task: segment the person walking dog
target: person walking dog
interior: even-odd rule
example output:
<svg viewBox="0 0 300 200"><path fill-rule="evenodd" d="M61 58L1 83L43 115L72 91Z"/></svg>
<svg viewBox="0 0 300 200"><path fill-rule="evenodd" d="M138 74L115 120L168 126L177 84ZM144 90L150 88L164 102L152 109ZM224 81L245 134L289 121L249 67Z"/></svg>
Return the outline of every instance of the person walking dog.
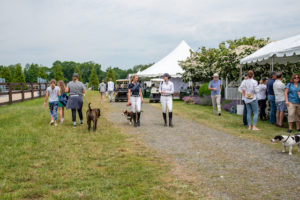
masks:
<svg viewBox="0 0 300 200"><path fill-rule="evenodd" d="M276 111L275 96L273 88L274 83L277 77L276 74L276 72L271 72L270 77L267 84L267 97L270 104L270 116L269 123L272 124L276 124Z"/></svg>
<svg viewBox="0 0 300 200"><path fill-rule="evenodd" d="M76 121L76 109L79 115L80 121L81 126L83 123L83 116L82 112L83 100L83 94L85 94L85 87L82 82L81 83L78 79L79 77L78 73L74 73L73 76L73 80L68 83L65 91L69 93L69 97L66 108L72 110L72 115L73 127L75 128L77 124Z"/></svg>
<svg viewBox="0 0 300 200"><path fill-rule="evenodd" d="M133 115L134 127L136 127L140 126L140 117L141 107L141 103L143 103L143 96L140 83L138 81L138 75L133 75L131 81L131 82L128 87L128 101L127 106L130 106L131 104L132 113Z"/></svg>
<svg viewBox="0 0 300 200"><path fill-rule="evenodd" d="M211 80L209 84L208 89L211 90L211 97L212 101L213 109L214 114L216 114L216 108L218 111L218 115L221 116L221 96L222 84L220 80L219 81L219 76L216 72L213 76L213 80Z"/></svg>
<svg viewBox="0 0 300 200"><path fill-rule="evenodd" d="M169 79L171 78L169 74L167 73L166 72L163 76L164 81L162 81L159 87L159 91L161 95L160 99L162 107L163 116L164 122L164 126L167 126L167 121L166 110L168 107L169 117L169 126L172 127L173 127L172 118L172 104L173 98L172 96L174 92L174 85Z"/></svg>

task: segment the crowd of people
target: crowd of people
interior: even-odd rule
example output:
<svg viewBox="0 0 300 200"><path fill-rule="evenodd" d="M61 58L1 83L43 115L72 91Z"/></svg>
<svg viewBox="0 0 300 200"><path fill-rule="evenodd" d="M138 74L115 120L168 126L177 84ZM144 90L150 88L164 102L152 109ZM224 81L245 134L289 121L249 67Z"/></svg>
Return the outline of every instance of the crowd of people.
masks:
<svg viewBox="0 0 300 200"><path fill-rule="evenodd" d="M254 78L254 73L251 69L245 75L243 80L238 91L242 93L242 99L244 104L243 121L244 125L248 127L249 130L259 130L256 126L259 114L260 120L269 120L270 124L273 124L279 127L284 127L283 123L286 111L288 111L288 122L289 126L288 131L290 134L293 130L293 125L295 122L297 132L300 132L300 97L299 74L293 74L291 78L286 85L283 82L283 76L281 72L272 72L269 79L265 77L260 80L260 85ZM270 111L268 117L266 113L267 102L269 102ZM253 113L253 120L252 118Z"/></svg>

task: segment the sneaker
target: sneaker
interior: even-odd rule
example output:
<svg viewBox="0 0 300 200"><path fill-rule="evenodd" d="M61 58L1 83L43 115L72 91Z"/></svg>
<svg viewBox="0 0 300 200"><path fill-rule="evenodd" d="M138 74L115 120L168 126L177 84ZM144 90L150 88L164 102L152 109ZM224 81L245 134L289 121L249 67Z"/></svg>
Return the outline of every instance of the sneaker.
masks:
<svg viewBox="0 0 300 200"><path fill-rule="evenodd" d="M84 123L84 121L82 119L80 122L80 125L83 125Z"/></svg>
<svg viewBox="0 0 300 200"><path fill-rule="evenodd" d="M221 116L221 113L217 114L220 116Z"/></svg>
<svg viewBox="0 0 300 200"><path fill-rule="evenodd" d="M56 123L54 123L55 128L57 126L59 125Z"/></svg>
<svg viewBox="0 0 300 200"><path fill-rule="evenodd" d="M54 124L54 120L51 120L50 123L50 125L53 125Z"/></svg>
<svg viewBox="0 0 300 200"><path fill-rule="evenodd" d="M77 125L76 122L73 122L73 128L76 128Z"/></svg>
<svg viewBox="0 0 300 200"><path fill-rule="evenodd" d="M60 121L61 125L62 123L63 125L64 119L63 117Z"/></svg>

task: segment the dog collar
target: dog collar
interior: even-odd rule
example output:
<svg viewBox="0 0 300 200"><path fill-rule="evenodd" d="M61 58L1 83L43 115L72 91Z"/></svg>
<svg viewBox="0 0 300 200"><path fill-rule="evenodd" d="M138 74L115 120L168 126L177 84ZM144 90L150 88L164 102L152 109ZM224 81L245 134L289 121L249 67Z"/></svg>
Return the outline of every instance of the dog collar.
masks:
<svg viewBox="0 0 300 200"><path fill-rule="evenodd" d="M284 143L289 139L290 135L289 135L285 141L282 143Z"/></svg>

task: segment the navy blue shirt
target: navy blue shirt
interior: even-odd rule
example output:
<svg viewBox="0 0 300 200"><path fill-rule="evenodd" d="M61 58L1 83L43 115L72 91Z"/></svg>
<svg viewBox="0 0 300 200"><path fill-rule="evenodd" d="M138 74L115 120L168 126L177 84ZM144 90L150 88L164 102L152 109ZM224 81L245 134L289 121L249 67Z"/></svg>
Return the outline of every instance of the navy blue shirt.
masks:
<svg viewBox="0 0 300 200"><path fill-rule="evenodd" d="M128 87L131 91L131 95L139 95L139 92L141 87L142 86L138 83L137 82L135 86L133 83L130 83Z"/></svg>
<svg viewBox="0 0 300 200"><path fill-rule="evenodd" d="M268 82L267 83L267 91L268 95L274 95L273 85L275 81L275 80L271 78L271 80L270 78Z"/></svg>

